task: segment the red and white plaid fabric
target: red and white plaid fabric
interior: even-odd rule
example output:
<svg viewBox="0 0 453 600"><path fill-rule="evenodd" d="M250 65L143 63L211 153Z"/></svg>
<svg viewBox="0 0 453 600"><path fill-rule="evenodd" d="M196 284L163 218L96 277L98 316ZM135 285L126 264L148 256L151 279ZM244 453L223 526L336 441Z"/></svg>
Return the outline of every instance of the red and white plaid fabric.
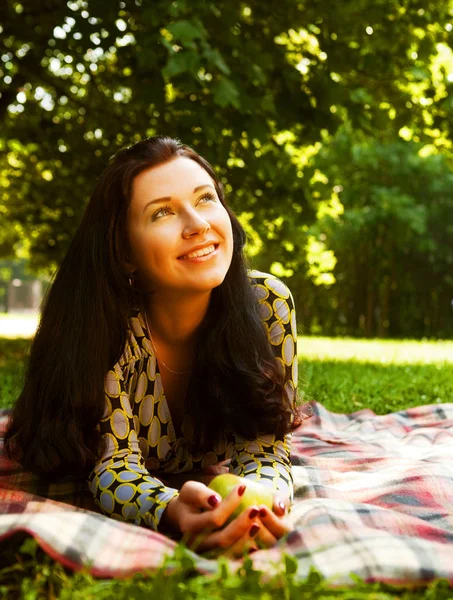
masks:
<svg viewBox="0 0 453 600"><path fill-rule="evenodd" d="M271 574L283 553L292 555L298 562L298 575L304 580L312 565L335 585L353 584L352 573L369 582L378 581L407 585L422 584L438 578L447 578L453 586L453 403L423 406L379 417L367 409L347 415L332 413L319 403L313 403L314 415L293 434L292 462L295 481L295 501L290 516L296 530L272 548L255 552L251 557L256 567ZM22 471L18 465L6 460L0 453L0 548L14 532L25 531L34 537L45 551L56 560L73 569L87 568L94 576L125 577L139 571L158 569L166 556L174 552L177 542L143 527L119 522L97 513L85 483L68 478L60 483L50 485ZM200 573L216 572L217 562L192 553ZM7 411L0 414L0 438L6 425ZM241 561L231 561L232 570Z"/></svg>

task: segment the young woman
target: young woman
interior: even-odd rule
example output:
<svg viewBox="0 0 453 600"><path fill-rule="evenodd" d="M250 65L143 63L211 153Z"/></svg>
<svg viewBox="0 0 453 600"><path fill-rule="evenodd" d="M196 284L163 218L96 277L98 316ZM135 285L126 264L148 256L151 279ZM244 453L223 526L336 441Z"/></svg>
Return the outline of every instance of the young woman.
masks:
<svg viewBox="0 0 453 600"><path fill-rule="evenodd" d="M291 431L300 424L296 407L297 369L295 306L289 289L273 275L247 270L243 254L245 232L225 201L222 185L209 163L189 147L168 137L154 136L117 153L101 177L43 305L41 320L31 348L24 388L13 409L5 442L8 455L20 461L25 469L53 479L68 474L85 476L100 510L109 516L171 534L184 534L190 545L198 538L198 551L221 549L235 557L258 542L269 547L290 530L285 514L293 499L290 454ZM229 459L229 471L244 478L224 501L200 480L198 475ZM252 506L226 525L250 479L274 488L274 510L261 505ZM163 484L162 478L180 473L188 477L180 489Z"/></svg>

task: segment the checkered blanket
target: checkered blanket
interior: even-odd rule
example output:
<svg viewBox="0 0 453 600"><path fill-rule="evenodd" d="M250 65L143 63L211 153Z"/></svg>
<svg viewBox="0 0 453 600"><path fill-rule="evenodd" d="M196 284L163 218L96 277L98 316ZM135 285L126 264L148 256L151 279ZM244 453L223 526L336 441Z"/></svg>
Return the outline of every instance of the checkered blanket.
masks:
<svg viewBox="0 0 453 600"><path fill-rule="evenodd" d="M453 585L453 403L423 406L379 417L367 409L347 415L330 412L321 404L313 403L314 415L293 434L293 457L295 484L295 502L290 515L296 530L272 548L254 552L251 557L256 567L270 574L275 571L283 552L297 559L297 575L304 580L312 566L334 585L355 584L351 573L367 581L381 581L403 585L418 585L439 578L447 578ZM0 548L14 532L24 531L33 536L44 550L56 560L73 569L88 568L93 575L107 577L125 577L139 571L158 569L165 557L174 554L177 541L141 527L116 521L97 513L85 484L70 478L50 486L0 456ZM199 572L212 574L217 568L217 561L191 553ZM5 410L0 416L0 437L6 423ZM232 571L241 561L231 561Z"/></svg>

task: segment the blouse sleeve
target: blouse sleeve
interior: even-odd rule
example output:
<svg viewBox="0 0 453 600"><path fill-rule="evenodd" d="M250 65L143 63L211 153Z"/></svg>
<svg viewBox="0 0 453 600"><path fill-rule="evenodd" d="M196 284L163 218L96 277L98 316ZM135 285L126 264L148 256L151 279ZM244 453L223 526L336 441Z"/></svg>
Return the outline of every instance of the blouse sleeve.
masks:
<svg viewBox="0 0 453 600"><path fill-rule="evenodd" d="M167 487L158 479L150 475L146 468L139 444L128 394L125 390L125 385L122 370L117 364L114 369L109 371L105 379L105 412L98 426L105 442L105 449L89 476L88 482L96 503L103 513L113 518L158 530L161 517L169 502L180 492L176 489Z"/></svg>
<svg viewBox="0 0 453 600"><path fill-rule="evenodd" d="M284 371L285 375L285 389L294 404L296 400L298 377L297 340L296 319L294 301L289 288L278 279L270 275L268 278L256 285L262 318L265 323L268 339L273 348L276 359ZM278 438L272 434L264 435L250 441L241 436L235 435L235 447L230 466L230 472L259 482L272 487L293 502L293 480L290 456L291 448L291 434L287 433L283 438Z"/></svg>

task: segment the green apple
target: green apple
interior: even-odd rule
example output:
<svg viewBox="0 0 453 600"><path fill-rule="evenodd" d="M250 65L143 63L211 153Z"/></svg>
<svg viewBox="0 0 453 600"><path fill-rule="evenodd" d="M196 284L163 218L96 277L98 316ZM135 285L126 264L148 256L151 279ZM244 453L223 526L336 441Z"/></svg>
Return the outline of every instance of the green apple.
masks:
<svg viewBox="0 0 453 600"><path fill-rule="evenodd" d="M227 523L234 519L251 505L266 505L272 512L273 508L274 490L258 482L229 473L225 473L217 476L212 480L208 487L217 492L224 500L228 495L237 485L246 485L246 489L242 497L240 503L228 520Z"/></svg>

